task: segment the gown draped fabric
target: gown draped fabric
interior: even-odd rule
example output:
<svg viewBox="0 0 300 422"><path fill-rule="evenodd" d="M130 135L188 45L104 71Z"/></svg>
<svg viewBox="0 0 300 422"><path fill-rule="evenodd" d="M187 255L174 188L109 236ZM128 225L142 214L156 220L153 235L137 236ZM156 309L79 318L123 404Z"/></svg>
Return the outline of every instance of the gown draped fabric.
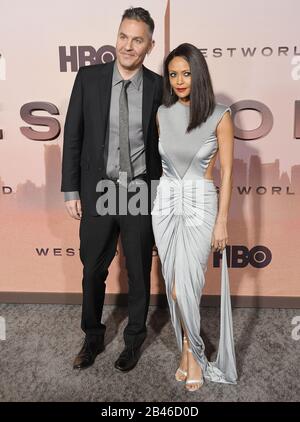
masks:
<svg viewBox="0 0 300 422"><path fill-rule="evenodd" d="M205 347L200 334L200 303L211 246L212 234L218 210L218 195L213 180L204 177L210 161L218 149L216 130L218 124L225 112L231 112L230 108L221 104L216 104L214 111L202 125L186 134L189 118L189 106L177 102L170 107L161 106L158 110L158 120L160 133L159 148L163 169L163 173L159 181L152 211L152 221L155 240L161 262L172 323L174 327L179 350L182 351L182 337L181 320L186 329L193 355L201 366L205 379L216 382L235 384L237 379L233 334L231 304L226 249L220 252L222 257L221 272L221 301L219 346L215 362L209 362L205 355ZM176 302L172 297L172 290L175 282Z"/></svg>

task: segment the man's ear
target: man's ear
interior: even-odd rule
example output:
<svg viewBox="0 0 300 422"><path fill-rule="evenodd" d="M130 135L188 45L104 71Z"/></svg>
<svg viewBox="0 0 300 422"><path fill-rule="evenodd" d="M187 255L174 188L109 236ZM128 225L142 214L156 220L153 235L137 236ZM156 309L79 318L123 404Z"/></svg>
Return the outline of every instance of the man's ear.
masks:
<svg viewBox="0 0 300 422"><path fill-rule="evenodd" d="M148 55L152 52L153 47L154 49L155 44L155 40L152 40L151 42L151 46L147 52L147 56Z"/></svg>

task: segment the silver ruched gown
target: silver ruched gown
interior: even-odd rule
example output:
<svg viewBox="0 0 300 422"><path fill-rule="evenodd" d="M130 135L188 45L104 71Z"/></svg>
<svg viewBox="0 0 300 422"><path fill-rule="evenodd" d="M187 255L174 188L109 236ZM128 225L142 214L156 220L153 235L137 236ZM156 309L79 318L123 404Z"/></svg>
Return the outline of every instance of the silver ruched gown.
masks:
<svg viewBox="0 0 300 422"><path fill-rule="evenodd" d="M158 110L158 119L160 131L159 146L163 169L163 173L159 181L152 211L152 221L155 240L161 262L172 323L174 327L179 350L182 351L182 341L181 318L187 331L193 355L202 367L204 378L215 382L235 384L237 379L229 282L226 254L226 248L222 253L221 278L221 295L220 336L217 356L215 362L209 362L205 355L205 347L200 334L200 302L205 280L208 258L211 251L211 240L218 209L218 193L213 181L204 177L208 164L218 149L216 129L219 122L226 111L231 112L230 107L217 103L211 116L198 128L187 134L186 130L189 119L189 107L178 102L168 108L161 106ZM175 281L177 301L172 299L172 289Z"/></svg>

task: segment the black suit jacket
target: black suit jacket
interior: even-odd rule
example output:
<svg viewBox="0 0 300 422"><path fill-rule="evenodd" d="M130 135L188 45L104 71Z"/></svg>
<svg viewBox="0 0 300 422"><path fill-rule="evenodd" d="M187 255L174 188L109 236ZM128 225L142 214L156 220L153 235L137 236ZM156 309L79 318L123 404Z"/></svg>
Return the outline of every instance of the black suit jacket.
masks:
<svg viewBox="0 0 300 422"><path fill-rule="evenodd" d="M87 211L90 215L97 215L96 204L99 195L96 191L96 186L99 180L106 178L106 172L104 159L105 137L109 115L112 80L114 61L108 63L81 67L77 73L70 99L64 129L64 136L61 192L79 191L83 212ZM152 180L159 180L162 170L160 157L158 151L158 134L155 120L157 109L161 103L162 95L162 77L143 66L143 89L142 112L142 122L145 146L147 179L148 183Z"/></svg>

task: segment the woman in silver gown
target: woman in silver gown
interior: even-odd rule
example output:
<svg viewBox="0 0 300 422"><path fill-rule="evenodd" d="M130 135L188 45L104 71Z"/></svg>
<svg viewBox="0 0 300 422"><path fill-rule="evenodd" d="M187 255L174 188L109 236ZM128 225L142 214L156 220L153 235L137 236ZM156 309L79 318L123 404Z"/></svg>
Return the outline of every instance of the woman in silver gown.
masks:
<svg viewBox="0 0 300 422"><path fill-rule="evenodd" d="M175 376L178 381L185 381L186 390L197 391L203 384L204 379L216 382L235 384L237 377L232 325L232 320L226 249L228 241L227 222L232 186L233 140L233 127L230 108L222 104L216 103L208 68L204 57L195 46L186 43L179 46L169 54L164 63L164 94L163 103L157 111L157 123L159 131L159 150L162 162L163 172L159 182L152 212L152 221L156 244L161 262L172 323L174 327L178 346L182 354L180 364ZM222 254L221 278L221 301L220 334L218 353L215 362L209 362L204 353L205 347L200 334L200 300L205 281L205 275L209 255L212 250ZM212 170L219 150L221 173L221 184L219 197L212 176Z"/></svg>

